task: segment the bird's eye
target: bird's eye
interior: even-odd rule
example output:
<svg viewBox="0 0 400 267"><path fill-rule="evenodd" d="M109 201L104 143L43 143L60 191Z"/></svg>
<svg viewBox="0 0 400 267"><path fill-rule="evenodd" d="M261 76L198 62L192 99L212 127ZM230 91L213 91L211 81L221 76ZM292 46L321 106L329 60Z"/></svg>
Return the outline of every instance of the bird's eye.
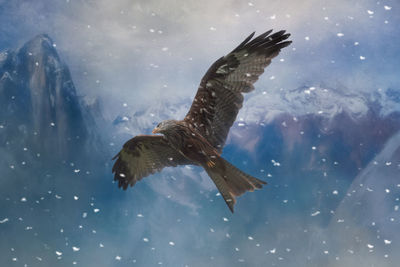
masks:
<svg viewBox="0 0 400 267"><path fill-rule="evenodd" d="M161 124L160 122L157 126L158 129L161 125Z"/></svg>

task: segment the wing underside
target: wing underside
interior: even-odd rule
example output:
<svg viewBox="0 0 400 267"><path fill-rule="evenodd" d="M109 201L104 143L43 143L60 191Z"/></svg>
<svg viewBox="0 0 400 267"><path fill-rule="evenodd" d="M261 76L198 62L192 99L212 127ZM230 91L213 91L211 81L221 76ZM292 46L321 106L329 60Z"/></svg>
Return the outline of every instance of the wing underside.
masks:
<svg viewBox="0 0 400 267"><path fill-rule="evenodd" d="M221 153L230 128L233 124L240 109L243 103L243 97L242 93L247 93L254 89L253 85L264 71L265 67L269 65L272 59L278 55L281 49L289 45L291 41L285 41L290 35L282 31L271 34L272 30L253 38L254 32L240 44L240 45L227 55L216 61L209 69L202 79L198 90L191 107L184 120L197 130Z"/></svg>
<svg viewBox="0 0 400 267"><path fill-rule="evenodd" d="M114 180L118 182L118 186L127 189L128 185L133 186L136 182L149 175L160 171L165 167L174 167L180 165L193 164L176 150L170 146L164 137L155 135L144 135L142 136L137 136L131 139L124 144L123 148L114 158L116 161L113 167L112 171L114 174Z"/></svg>

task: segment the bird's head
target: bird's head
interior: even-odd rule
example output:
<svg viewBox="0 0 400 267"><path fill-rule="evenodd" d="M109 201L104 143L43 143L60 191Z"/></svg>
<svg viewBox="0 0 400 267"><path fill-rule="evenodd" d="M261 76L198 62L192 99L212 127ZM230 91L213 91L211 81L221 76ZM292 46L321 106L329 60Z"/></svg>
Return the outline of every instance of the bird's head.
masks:
<svg viewBox="0 0 400 267"><path fill-rule="evenodd" d="M152 134L160 133L164 133L171 129L175 126L176 126L176 121L174 120L166 120L161 122L153 129Z"/></svg>

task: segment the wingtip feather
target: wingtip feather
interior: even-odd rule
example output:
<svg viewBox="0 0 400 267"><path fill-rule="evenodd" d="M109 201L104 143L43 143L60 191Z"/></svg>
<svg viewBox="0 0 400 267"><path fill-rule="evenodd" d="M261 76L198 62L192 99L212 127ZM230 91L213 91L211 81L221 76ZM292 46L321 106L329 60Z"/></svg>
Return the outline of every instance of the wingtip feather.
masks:
<svg viewBox="0 0 400 267"><path fill-rule="evenodd" d="M229 208L232 214L234 214L234 206L230 206L228 205Z"/></svg>
<svg viewBox="0 0 400 267"><path fill-rule="evenodd" d="M117 153L111 160L115 160L120 154L121 153Z"/></svg>

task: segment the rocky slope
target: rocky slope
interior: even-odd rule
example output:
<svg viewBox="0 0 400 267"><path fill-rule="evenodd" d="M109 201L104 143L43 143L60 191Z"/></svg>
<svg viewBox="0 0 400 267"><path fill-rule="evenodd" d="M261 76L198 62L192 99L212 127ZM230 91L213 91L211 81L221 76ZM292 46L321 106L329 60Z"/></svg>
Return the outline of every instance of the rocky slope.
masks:
<svg viewBox="0 0 400 267"><path fill-rule="evenodd" d="M87 125L91 123L92 119L85 116L68 68L61 60L55 48L56 46L48 35L38 35L17 50L9 50L1 52L0 59L0 148L16 155L32 152L29 155L67 160L72 158L81 151L91 137Z"/></svg>

